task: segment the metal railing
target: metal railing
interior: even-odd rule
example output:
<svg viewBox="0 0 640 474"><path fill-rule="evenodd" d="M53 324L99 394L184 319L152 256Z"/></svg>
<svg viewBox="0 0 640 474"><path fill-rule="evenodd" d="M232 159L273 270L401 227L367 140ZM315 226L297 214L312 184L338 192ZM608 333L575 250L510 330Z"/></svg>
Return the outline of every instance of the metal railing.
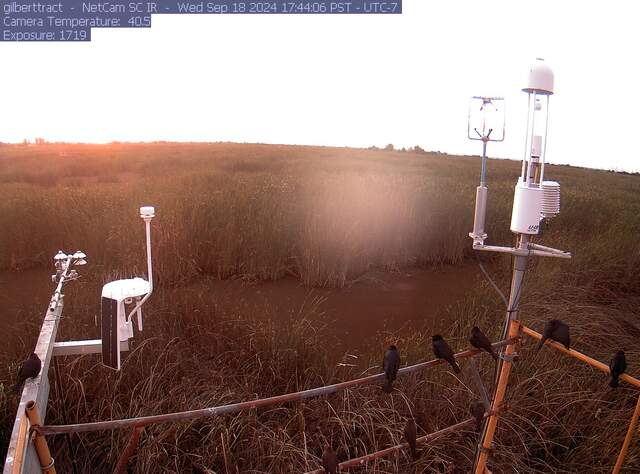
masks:
<svg viewBox="0 0 640 474"><path fill-rule="evenodd" d="M43 456L42 449L35 449L36 444L46 447L46 435L52 435L122 429L132 429L132 435L118 462L116 472L125 470L129 456L134 452L143 427L160 423L177 422L187 422L202 418L215 417L232 413L328 395L355 387L382 381L385 377L383 373L282 395L219 406L171 413L123 419L64 425L40 425L45 419L49 391L48 370L54 352L55 338L64 303L62 287L68 275L66 270L62 275L48 307L35 351L42 361L42 369L37 378L26 382L19 405L4 468L4 474L34 473L38 472L55 473L52 459L46 460ZM574 349L568 349L554 341L546 340L546 345L564 354L577 359L605 373L610 373L609 366ZM513 320L513 329L509 338L492 344L496 348L508 347L506 352L512 351L521 334L539 340L543 335ZM362 466L371 461L397 452L406 448L406 444L400 444L361 457L348 460L340 464L341 469ZM640 415L640 396L639 398L613 472L615 474L620 472ZM473 419L469 419L417 439L418 444L427 442L465 427L472 423ZM399 377L447 363L437 358L402 368L398 372ZM487 416L495 425L502 409L495 396ZM455 354L456 359L472 358L480 354L479 349L469 349ZM619 379L640 389L640 380L627 374L621 374ZM35 431L35 442L29 442L30 434ZM27 409L38 416L27 417ZM482 473L488 473L485 460ZM321 473L322 469L307 473ZM506 383L501 392L506 391Z"/></svg>

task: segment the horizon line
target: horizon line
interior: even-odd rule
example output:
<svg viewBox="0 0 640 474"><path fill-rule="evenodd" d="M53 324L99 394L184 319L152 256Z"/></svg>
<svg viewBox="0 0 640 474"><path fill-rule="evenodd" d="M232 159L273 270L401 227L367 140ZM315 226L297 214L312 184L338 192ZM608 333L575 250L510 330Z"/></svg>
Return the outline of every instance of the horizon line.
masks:
<svg viewBox="0 0 640 474"><path fill-rule="evenodd" d="M237 142L224 140L208 141L189 140L185 141L176 140L126 141L114 140L107 142L87 142L49 141L45 140L39 143L25 139L21 142L8 142L0 141L0 146L27 146L66 145L71 146L75 145L96 146L129 145L177 144L182 145L192 144L211 145L215 144L248 145L299 147L314 148L326 148L380 151L425 154L437 154L460 157L473 158L481 158L479 154L454 153L440 150L427 150L419 146L397 148L391 143L394 149L390 150L374 145L367 146L341 145L300 144L284 143L252 142ZM640 175L640 169L633 170L606 168L599 168L582 165L577 165L566 163L554 163L546 162L545 165L577 168L631 175ZM515 161L523 161L508 157L487 156L488 159ZM37 137L32 140L42 139ZM419 147L421 151L415 149Z"/></svg>

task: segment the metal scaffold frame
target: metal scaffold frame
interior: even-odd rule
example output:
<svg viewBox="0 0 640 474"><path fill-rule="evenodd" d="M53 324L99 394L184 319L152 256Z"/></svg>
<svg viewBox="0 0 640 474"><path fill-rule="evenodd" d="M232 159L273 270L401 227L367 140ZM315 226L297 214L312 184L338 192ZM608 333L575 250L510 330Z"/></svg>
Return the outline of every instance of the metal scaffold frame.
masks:
<svg viewBox="0 0 640 474"><path fill-rule="evenodd" d="M273 397L187 411L134 418L65 425L51 425L41 424L45 418L49 387L48 370L53 352L56 330L62 314L63 303L62 284L65 277L63 276L51 299L35 352L42 355L43 369L37 379L26 383L16 418L3 474L13 474L25 472L39 472L54 473L53 458L48 463L43 457L48 451L45 437L53 435L121 429L130 429L132 434L119 460L116 471L125 469L127 461L135 450L143 427L160 423L175 422L188 422L196 419L212 417L279 404L325 396L355 387L383 381L385 374L378 374L339 383ZM523 325L514 317L515 311L509 311L509 331L506 339L492 344L495 349L505 348L504 355L513 355L517 341L523 335L540 340L542 335ZM491 408L488 412L486 424L495 432L508 382L508 378L503 373L495 392ZM399 444L361 457L348 460L340 464L341 469L360 467L376 459L390 455L406 448L406 444ZM607 365L573 349L568 350L552 340L547 340L546 345L608 374L610 370ZM620 472L640 414L640 396L613 472L615 474ZM469 426L474 420L468 419L417 439L418 444L426 443ZM438 358L402 368L397 373L402 376L431 368L446 362ZM480 354L479 349L470 349L455 354L456 359L470 359ZM640 389L640 380L627 374L622 374L619 379ZM480 451L480 458L489 453L493 432L490 437L485 437L482 446L488 448ZM484 465L478 464L475 472L481 474L489 472L485 466L489 456L484 457ZM509 370L511 362L508 357L504 357L501 371ZM38 417L27 417L27 409L38 412Z"/></svg>
<svg viewBox="0 0 640 474"><path fill-rule="evenodd" d="M521 174L515 187L514 202L510 230L518 236L515 247L486 246L485 220L488 189L486 185L487 160L486 149L492 130L482 126L482 133L474 129L483 142L483 149L480 185L477 189L473 232L469 233L475 250L510 254L514 260L509 300L506 309L506 316L501 339L492 346L502 350L497 362L495 382L491 396L486 395L479 375L471 362L472 373L484 400L485 414L473 468L474 474L491 474L488 464L500 416L506 411L504 403L517 344L523 335L540 341L544 336L519 322L518 313L525 273L530 255L565 259L572 258L570 253L533 243L534 237L539 234L541 222L558 214L560 209L560 190L558 182L544 180L549 102L549 96L554 92L554 76L550 68L540 61L531 68L527 87L522 90L529 95L525 149ZM45 425L49 389L48 372L52 356L102 352L105 361L105 339L56 343L56 335L64 304L63 284L79 276L71 269L73 262L84 264L85 255L78 251L73 255L58 254L55 258L58 272L53 278L58 284L51 298L34 353L42 360L42 370L35 378L26 382L19 404L4 469L4 474L37 473L56 474L45 436L122 429L131 429L130 438L117 463L116 472L125 472L129 458L135 451L144 427L167 422L185 422L329 395L355 387L383 381L385 373L310 389L266 398L179 412L78 424ZM133 337L132 316L138 314L138 330L142 328L141 306L152 292L150 221L155 215L154 207L140 207L141 217L145 220L147 240L148 279L121 280L104 285L102 299L113 300L111 317L108 355L114 356L111 365L117 371L120 367L120 351L128 349L128 338ZM568 349L548 338L545 343L549 347L610 375L609 366L574 349ZM407 448L407 444L400 444L340 463L340 469L365 466L370 462ZM618 474L621 470L640 416L640 395L612 473ZM474 419L468 419L417 439L417 443L424 444L473 424ZM398 369L398 375L405 375L446 363L441 358ZM480 349L471 349L454 354L455 359L472 358L480 354ZM621 374L620 380L640 389L640 380L627 374ZM135 299L136 305L126 318L124 307ZM501 98L474 97L483 101L483 106ZM306 474L324 472L316 469ZM539 111L542 118L535 121Z"/></svg>

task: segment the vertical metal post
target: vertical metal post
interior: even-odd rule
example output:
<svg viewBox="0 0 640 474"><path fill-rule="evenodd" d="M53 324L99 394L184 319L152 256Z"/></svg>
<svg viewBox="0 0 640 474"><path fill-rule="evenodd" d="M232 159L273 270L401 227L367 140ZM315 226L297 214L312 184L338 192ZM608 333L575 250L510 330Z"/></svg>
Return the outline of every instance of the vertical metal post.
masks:
<svg viewBox="0 0 640 474"><path fill-rule="evenodd" d="M502 335L504 340L508 333L509 323L512 320L517 319L518 309L522 291L522 286L528 260L528 257L519 256L515 256L510 294L509 303ZM517 248L520 250L527 250L530 239L530 236L525 234L520 234Z"/></svg>
<svg viewBox="0 0 640 474"><path fill-rule="evenodd" d="M41 426L41 419L35 402L31 401L26 404L26 413L32 428L35 428L34 433L33 441L39 460L42 471L45 474L56 474L56 470L54 466L54 460L52 457L45 437L38 432L37 428Z"/></svg>
<svg viewBox="0 0 640 474"><path fill-rule="evenodd" d="M628 449L634 433L636 429L637 422L640 415L640 397L639 397L627 431L626 437L625 438L614 468L612 472L614 474L618 474L621 470Z"/></svg>
<svg viewBox="0 0 640 474"><path fill-rule="evenodd" d="M55 382L56 392L56 399L60 400L61 407L60 409L61 419L64 425L68 423L67 418L65 397L63 395L63 389L60 368L58 358L53 357L54 365ZM67 444L69 457L71 460L73 474L77 474L76 460L73 456L72 449L73 443L72 445L71 433L66 433L65 439Z"/></svg>
<svg viewBox="0 0 640 474"><path fill-rule="evenodd" d="M479 448L478 459L475 474L483 474L486 472L486 466L491 448L498 421L500 409L505 395L512 362L508 360L503 361L499 377L495 395L487 421L484 426L483 437ZM519 326L517 320L511 320L509 324L509 338L514 338L518 336ZM515 344L511 344L506 347L504 354L508 357L512 356L515 351Z"/></svg>
<svg viewBox="0 0 640 474"><path fill-rule="evenodd" d="M498 376L495 386L495 391L490 413L484 425L476 457L475 474L485 474L486 465L496 429L500 410L504 397L512 363L511 359L517 346L513 343L506 346L503 354L504 358L500 360L497 370ZM524 256L515 256L509 303L503 333L503 338L516 338L520 329L517 321L518 309L528 257ZM520 233L518 249L526 249L529 242L530 236Z"/></svg>
<svg viewBox="0 0 640 474"><path fill-rule="evenodd" d="M475 364L473 358L470 358L467 365L477 387L482 402L485 408L486 412L490 411L491 405L489 398L481 377Z"/></svg>
<svg viewBox="0 0 640 474"><path fill-rule="evenodd" d="M480 186L484 187L485 185L486 187L486 180L487 158L487 147L488 137L483 137L483 153L481 163L481 169Z"/></svg>

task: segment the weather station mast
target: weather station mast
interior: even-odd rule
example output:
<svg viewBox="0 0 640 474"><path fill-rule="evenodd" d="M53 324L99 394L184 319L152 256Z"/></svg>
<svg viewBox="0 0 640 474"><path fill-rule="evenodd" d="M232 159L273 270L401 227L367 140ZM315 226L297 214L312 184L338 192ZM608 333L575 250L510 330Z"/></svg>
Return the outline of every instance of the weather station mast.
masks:
<svg viewBox="0 0 640 474"><path fill-rule="evenodd" d="M492 246L483 244L488 237L484 230L488 190L486 184L486 144L490 140L491 130L476 131L483 141L483 158L480 184L477 189L473 231L469 234L473 241L473 250L506 253L514 257L511 286L502 337L512 340L500 355L497 370L497 378L490 410L484 423L476 456L474 474L488 474L487 464L516 349L515 341L519 333L518 308L522 293L522 286L529 256L537 256L570 259L571 253L534 243L534 239L539 233L542 219L551 219L560 212L560 186L556 181L544 181L550 97L554 92L554 75L552 69L539 57L529 70L527 85L522 89L527 95L528 103L524 152L520 175L515 186L512 215L510 229L518 237L515 247ZM481 107L484 115L497 99L479 97L489 102Z"/></svg>

